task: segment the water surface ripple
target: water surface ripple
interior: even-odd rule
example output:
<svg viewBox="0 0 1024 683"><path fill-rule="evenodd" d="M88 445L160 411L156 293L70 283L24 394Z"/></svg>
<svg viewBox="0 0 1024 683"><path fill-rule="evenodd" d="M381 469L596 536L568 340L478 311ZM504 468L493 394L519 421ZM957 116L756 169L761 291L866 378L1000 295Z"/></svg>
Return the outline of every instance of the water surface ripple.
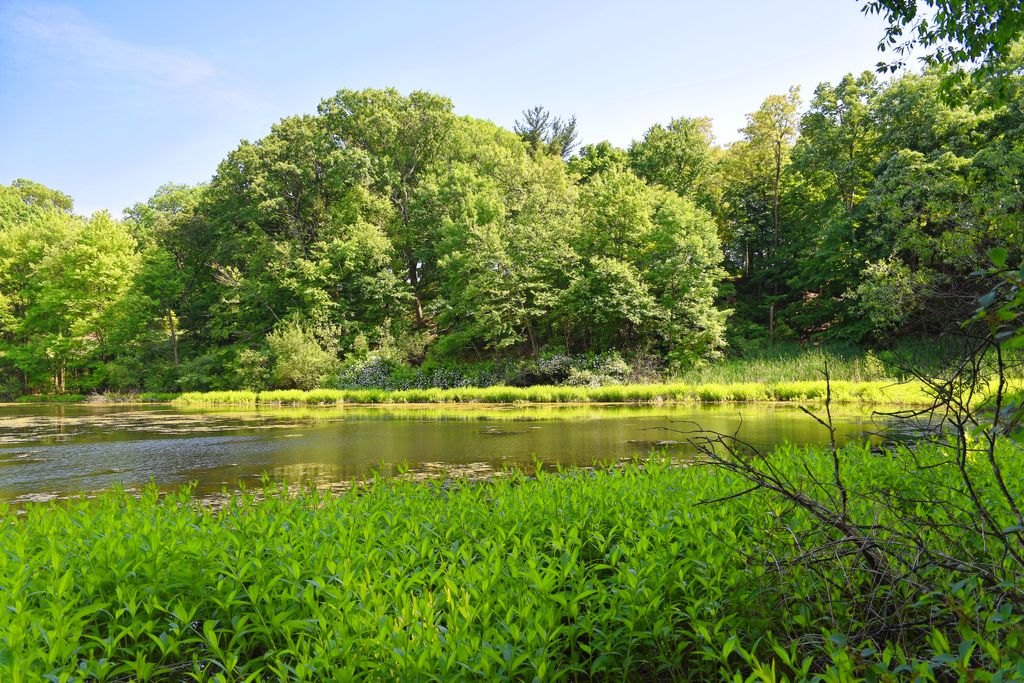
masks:
<svg viewBox="0 0 1024 683"><path fill-rule="evenodd" d="M538 458L549 465L591 465L664 449L679 457L693 451L679 431L700 428L738 435L762 449L788 441L799 444L827 442L827 431L794 406L775 404L727 404L666 406L589 406L361 408L314 407L310 408L195 409L166 406L84 405L0 405L0 501L21 502L93 492L119 486L135 489L151 481L169 491L194 481L200 494L257 483L264 472L275 481L328 483L364 477L376 469L389 474L407 466L412 472L489 471L532 465ZM835 409L839 440L858 438L886 427L885 420L858 406Z"/></svg>

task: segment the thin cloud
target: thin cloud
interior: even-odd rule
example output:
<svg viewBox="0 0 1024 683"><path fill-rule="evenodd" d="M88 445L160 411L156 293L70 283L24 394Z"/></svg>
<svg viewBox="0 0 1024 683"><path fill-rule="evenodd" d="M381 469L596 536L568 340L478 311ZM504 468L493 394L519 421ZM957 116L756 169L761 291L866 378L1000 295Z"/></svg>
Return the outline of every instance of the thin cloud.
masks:
<svg viewBox="0 0 1024 683"><path fill-rule="evenodd" d="M11 6L0 14L13 37L33 48L41 48L102 70L119 73L145 83L164 88L191 87L208 83L218 75L217 69L202 57L187 52L143 46L110 35L100 27L86 19L75 9L62 5L23 4Z"/></svg>

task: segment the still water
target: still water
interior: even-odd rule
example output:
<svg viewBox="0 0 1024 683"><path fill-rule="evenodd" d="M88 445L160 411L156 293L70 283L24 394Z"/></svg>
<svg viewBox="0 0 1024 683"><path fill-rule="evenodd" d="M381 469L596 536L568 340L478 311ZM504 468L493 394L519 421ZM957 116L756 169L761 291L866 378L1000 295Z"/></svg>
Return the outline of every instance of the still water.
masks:
<svg viewBox="0 0 1024 683"><path fill-rule="evenodd" d="M94 492L120 485L135 489L151 481L170 491L192 481L200 494L259 482L263 472L275 481L328 483L365 477L373 471L458 475L534 465L538 458L548 465L592 465L664 448L677 457L693 452L681 430L704 429L737 434L760 449L783 443L827 443L827 431L795 407L775 404L731 404L707 406L467 407L384 408L311 408L195 409L165 406L87 405L0 405L0 500L14 503ZM839 440L845 440L884 430L886 421L857 406L834 409Z"/></svg>

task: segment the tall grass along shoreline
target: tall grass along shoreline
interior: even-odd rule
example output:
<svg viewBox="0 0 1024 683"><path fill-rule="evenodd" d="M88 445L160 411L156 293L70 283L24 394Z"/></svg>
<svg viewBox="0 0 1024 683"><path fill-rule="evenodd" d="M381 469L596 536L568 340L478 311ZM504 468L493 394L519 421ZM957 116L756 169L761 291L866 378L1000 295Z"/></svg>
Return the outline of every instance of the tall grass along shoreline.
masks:
<svg viewBox="0 0 1024 683"><path fill-rule="evenodd" d="M743 402L824 401L828 388L825 381L799 381L766 383L612 385L597 387L546 386L518 387L497 386L481 388L417 389L390 391L374 389L319 389L308 391L293 390L188 392L180 395L174 402L184 404L267 405L295 404L316 405L369 404L492 403L602 403ZM913 382L872 381L868 382L832 381L831 388L832 401L883 404L914 404L927 402L928 398L923 386Z"/></svg>

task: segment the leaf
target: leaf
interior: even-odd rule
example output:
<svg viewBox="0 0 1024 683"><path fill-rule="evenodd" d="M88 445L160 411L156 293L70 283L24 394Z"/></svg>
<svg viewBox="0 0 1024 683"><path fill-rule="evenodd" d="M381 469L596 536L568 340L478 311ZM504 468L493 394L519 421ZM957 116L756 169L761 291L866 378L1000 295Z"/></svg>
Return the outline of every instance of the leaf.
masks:
<svg viewBox="0 0 1024 683"><path fill-rule="evenodd" d="M991 260L997 267L1001 268L1005 267L1008 255L1008 250L1003 247L996 247L988 250L988 255Z"/></svg>
<svg viewBox="0 0 1024 683"><path fill-rule="evenodd" d="M1020 333L1015 336L1002 342L1001 345L1004 350L1009 350L1018 349L1024 347L1024 333Z"/></svg>

